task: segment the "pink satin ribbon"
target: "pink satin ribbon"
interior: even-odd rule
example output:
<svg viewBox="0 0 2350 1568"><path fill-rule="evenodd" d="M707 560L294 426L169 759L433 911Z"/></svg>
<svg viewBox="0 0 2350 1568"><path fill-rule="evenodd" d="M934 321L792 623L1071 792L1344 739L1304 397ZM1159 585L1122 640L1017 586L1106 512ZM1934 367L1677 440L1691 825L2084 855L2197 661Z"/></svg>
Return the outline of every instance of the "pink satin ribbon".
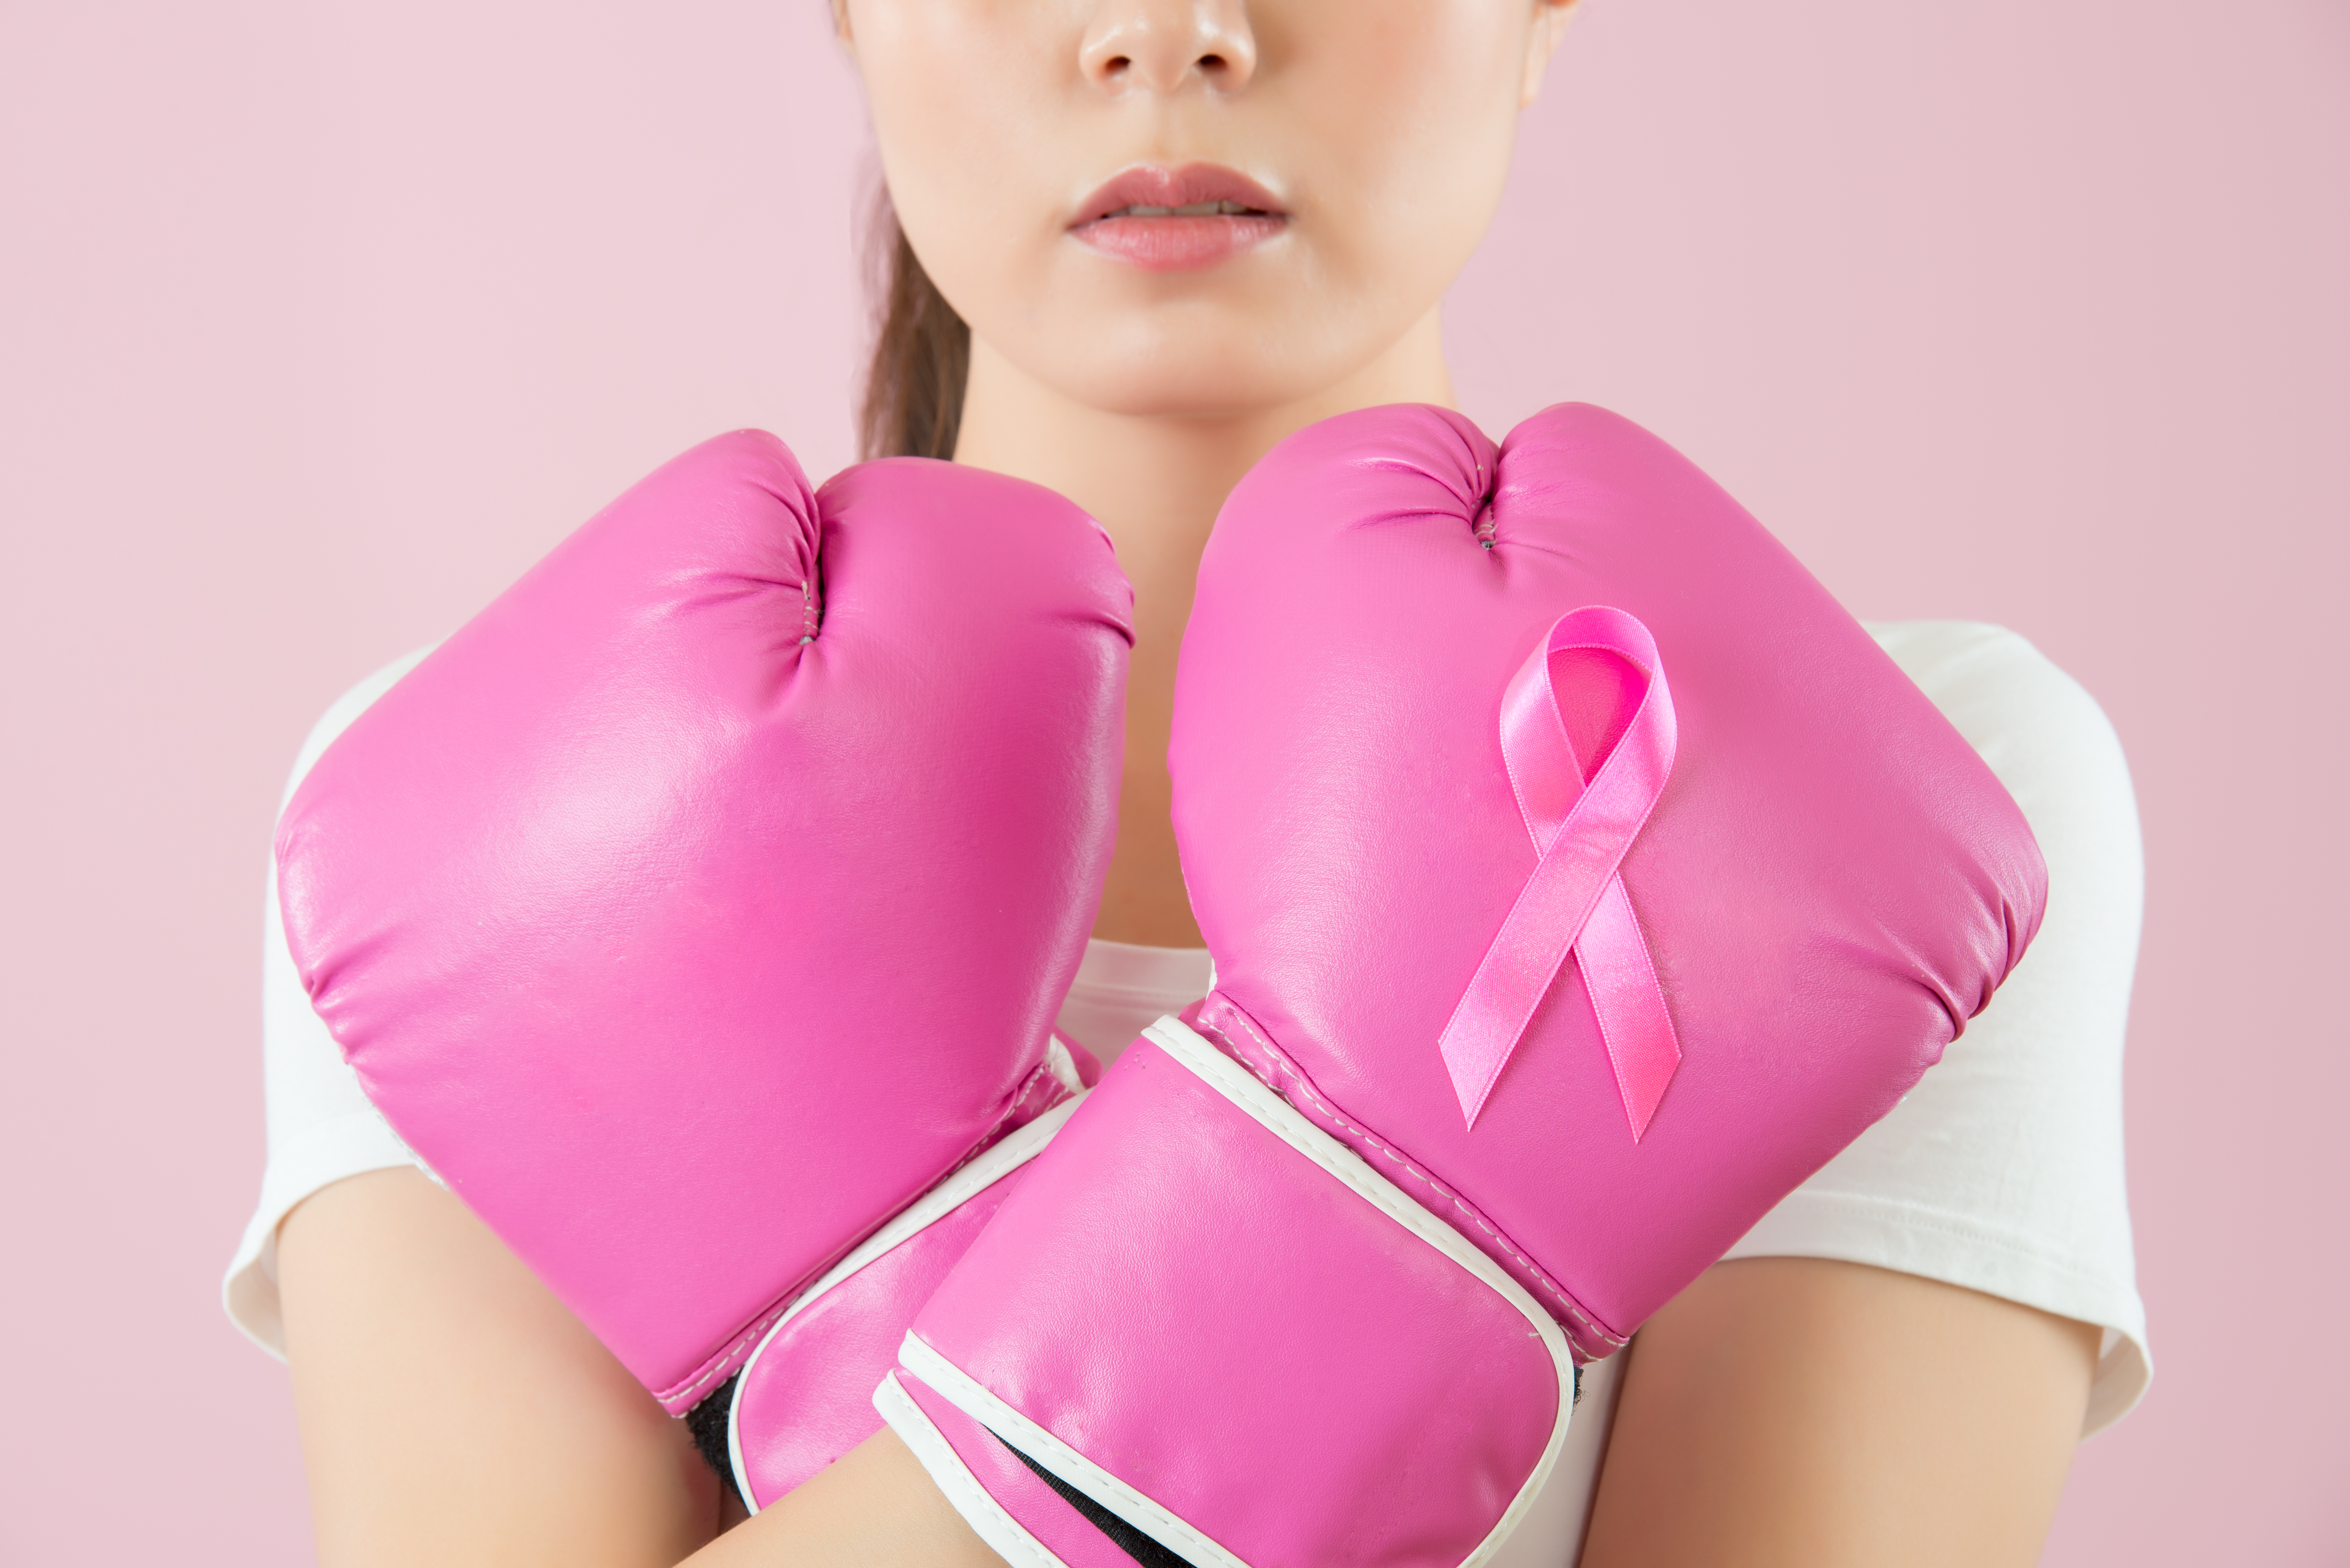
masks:
<svg viewBox="0 0 2350 1568"><path fill-rule="evenodd" d="M1662 794L1675 757L1678 723L1654 639L1638 618L1613 607L1589 606L1562 616L1512 680L1503 700L1500 735L1504 763L1539 861L1472 977L1438 1043L1467 1122L1471 1127L1571 950L1583 974L1636 1143L1642 1137L1681 1059L1677 1036L1618 867ZM1623 723L1619 701L1602 732L1616 734L1587 784L1563 717L1551 655L1575 649L1596 650L1626 659L1641 677L1636 708Z"/></svg>

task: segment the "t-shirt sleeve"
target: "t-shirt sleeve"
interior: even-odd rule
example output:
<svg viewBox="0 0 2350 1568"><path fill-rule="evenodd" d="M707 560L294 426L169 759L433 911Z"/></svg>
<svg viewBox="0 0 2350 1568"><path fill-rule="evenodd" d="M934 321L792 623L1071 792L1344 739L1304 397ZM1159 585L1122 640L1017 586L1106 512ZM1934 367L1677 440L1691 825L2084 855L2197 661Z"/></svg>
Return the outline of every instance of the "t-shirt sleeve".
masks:
<svg viewBox="0 0 2350 1568"><path fill-rule="evenodd" d="M1911 1093L1888 1115L1770 1212L1727 1256L1813 1256L1860 1262L1947 1282L2105 1327L2084 1435L2107 1427L2135 1406L2151 1376L2124 1179L2121 1058L2143 907L2143 861L2134 793L2117 735L2092 697L2018 634L1994 627L1957 621L1873 625L1870 631L1983 757L2024 812L2047 863L2050 893L2041 930L2014 972Z"/></svg>
<svg viewBox="0 0 2350 1568"><path fill-rule="evenodd" d="M267 1154L260 1198L223 1282L224 1303L233 1322L264 1349L283 1357L284 1337L276 1268L276 1228L292 1208L316 1190L349 1176L415 1163L413 1157L369 1102L330 1034L311 1007L286 945L278 903L274 857L265 897L263 944L263 1048ZM281 807L330 742L425 656L421 649L374 673L336 700L305 739L281 799Z"/></svg>

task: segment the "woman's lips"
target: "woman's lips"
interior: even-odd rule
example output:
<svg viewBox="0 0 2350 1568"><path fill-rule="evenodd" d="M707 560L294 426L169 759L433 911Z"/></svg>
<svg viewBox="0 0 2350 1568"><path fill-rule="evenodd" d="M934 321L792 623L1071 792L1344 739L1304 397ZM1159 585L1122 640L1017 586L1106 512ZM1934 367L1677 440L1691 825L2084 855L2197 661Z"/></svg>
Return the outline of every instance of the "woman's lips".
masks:
<svg viewBox="0 0 2350 1568"><path fill-rule="evenodd" d="M1142 164L1122 171L1086 199L1069 230L1072 236L1107 255L1149 271L1203 269L1256 246L1284 232L1289 220L1276 200L1260 185L1223 165L1196 163L1174 169Z"/></svg>
<svg viewBox="0 0 2350 1568"><path fill-rule="evenodd" d="M1263 213L1212 215L1110 216L1083 223L1071 231L1076 238L1107 255L1152 271L1176 271L1206 267L1253 248L1280 234L1286 226L1285 217Z"/></svg>

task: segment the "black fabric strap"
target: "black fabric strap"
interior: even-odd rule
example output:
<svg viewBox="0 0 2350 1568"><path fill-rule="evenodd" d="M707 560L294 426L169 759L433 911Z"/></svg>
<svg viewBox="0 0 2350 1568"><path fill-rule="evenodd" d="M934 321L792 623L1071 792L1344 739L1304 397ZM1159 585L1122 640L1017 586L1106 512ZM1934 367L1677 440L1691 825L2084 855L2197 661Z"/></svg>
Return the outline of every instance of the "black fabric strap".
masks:
<svg viewBox="0 0 2350 1568"><path fill-rule="evenodd" d="M718 1477L726 1491L741 1497L733 1476L728 1431L732 1403L740 1376L739 1371L691 1409L684 1417L698 1452Z"/></svg>

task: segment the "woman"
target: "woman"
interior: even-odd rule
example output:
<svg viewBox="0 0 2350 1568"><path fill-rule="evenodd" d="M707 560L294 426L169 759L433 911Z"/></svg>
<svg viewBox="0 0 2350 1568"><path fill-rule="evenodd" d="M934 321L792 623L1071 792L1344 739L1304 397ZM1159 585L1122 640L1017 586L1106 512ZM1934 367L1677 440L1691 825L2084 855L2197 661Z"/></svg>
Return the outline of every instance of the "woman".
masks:
<svg viewBox="0 0 2350 1568"><path fill-rule="evenodd" d="M1388 401L1451 402L1436 306L1499 201L1518 111L1538 89L1573 0L1076 0L1052 7L959 0L836 0L837 30L863 73L899 224L865 420L868 451L935 455L1035 480L1072 498L1108 528L1137 596L1119 836L1093 945L1062 1018L1065 1030L1104 1054L1207 988L1207 967L1178 869L1165 763L1177 650L1200 554L1225 493L1281 437L1326 416ZM2032 1562L2079 1436L2126 1411L2147 1378L2120 1171L2118 1060L2140 896L2135 813L2117 745L2093 702L2017 638L1983 627L1880 627L1878 638L1998 771L2041 838L2054 897L2032 960L1908 1102L1816 1177L1591 1376L1562 1472L1584 1563ZM272 929L269 1031L272 1155L262 1203L228 1285L233 1314L291 1360L324 1562L655 1563L993 1563L888 1432L740 1529L685 1433L374 1118L304 999ZM403 670L397 665L346 698L314 735L304 763ZM1574 1561L1574 1528L1544 1561Z"/></svg>

